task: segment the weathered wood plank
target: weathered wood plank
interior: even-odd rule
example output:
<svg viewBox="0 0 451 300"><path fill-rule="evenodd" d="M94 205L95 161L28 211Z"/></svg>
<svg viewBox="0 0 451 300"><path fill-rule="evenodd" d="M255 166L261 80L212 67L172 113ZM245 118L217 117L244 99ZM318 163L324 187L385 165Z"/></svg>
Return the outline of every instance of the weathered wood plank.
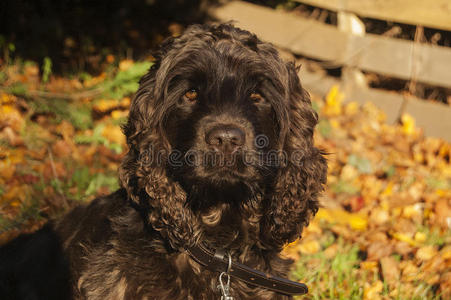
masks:
<svg viewBox="0 0 451 300"><path fill-rule="evenodd" d="M405 96L394 92L377 89L367 88L361 88L347 89L345 85L340 81L329 76L324 76L309 72L302 67L299 75L304 88L311 93L324 97L333 85L338 85L345 96L345 101L354 101L362 105L368 102L372 102L387 115L386 123L393 124L399 120L402 106L404 101L406 101ZM408 113L413 116L416 122L416 126L423 129L426 136L440 137L451 143L451 108L443 104L427 101L413 97L408 97L404 112Z"/></svg>
<svg viewBox="0 0 451 300"><path fill-rule="evenodd" d="M253 4L237 1L233 1L214 8L210 11L210 15L224 22L233 21L236 25L255 33L262 39L284 48L288 49L297 54L309 55L314 54L314 57L323 60L333 60L341 55L345 52L347 45L346 39L347 34L321 26L316 26L316 22L311 20L301 19L296 16ZM331 47L331 40L335 44Z"/></svg>
<svg viewBox="0 0 451 300"><path fill-rule="evenodd" d="M354 13L360 16L414 25L421 25L434 28L446 30L451 30L451 0L294 0L306 4L323 8L334 11L342 10Z"/></svg>
<svg viewBox="0 0 451 300"><path fill-rule="evenodd" d="M308 71L304 68L301 68L299 75L302 84L305 89L311 93L322 97L326 96L333 85L337 85L344 94L344 102L353 101L362 105L367 102L371 102L384 112L387 118L386 121L389 124L395 124L399 118L402 105L404 100L402 96L396 93L377 89L363 88L353 87L355 88L349 89L342 81L328 76L320 75ZM451 142L451 131L448 138Z"/></svg>
<svg viewBox="0 0 451 300"><path fill-rule="evenodd" d="M446 87L451 87L451 49L444 47L413 43L409 41L368 34L362 37L339 31L336 27L284 12L239 1L233 1L211 10L211 15L221 21L235 21L238 26L256 33L259 37L278 46L289 50L297 54L342 65L354 66L364 70L407 80L415 76L417 81L434 85Z"/></svg>
<svg viewBox="0 0 451 300"><path fill-rule="evenodd" d="M451 108L448 107L440 103L436 103L428 101L424 101L417 99L409 99L405 108L405 112L415 117L416 125L424 130L425 135L430 136L440 137L445 139L451 143Z"/></svg>

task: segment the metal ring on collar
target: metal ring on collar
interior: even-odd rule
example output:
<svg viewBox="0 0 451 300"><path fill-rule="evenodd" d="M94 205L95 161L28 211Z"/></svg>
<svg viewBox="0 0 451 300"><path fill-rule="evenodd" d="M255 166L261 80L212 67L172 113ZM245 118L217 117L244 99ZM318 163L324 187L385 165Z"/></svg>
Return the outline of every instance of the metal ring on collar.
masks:
<svg viewBox="0 0 451 300"><path fill-rule="evenodd" d="M228 260L228 264L226 272L228 274L230 272L232 265L232 260L231 256L229 252L225 253L227 254Z"/></svg>

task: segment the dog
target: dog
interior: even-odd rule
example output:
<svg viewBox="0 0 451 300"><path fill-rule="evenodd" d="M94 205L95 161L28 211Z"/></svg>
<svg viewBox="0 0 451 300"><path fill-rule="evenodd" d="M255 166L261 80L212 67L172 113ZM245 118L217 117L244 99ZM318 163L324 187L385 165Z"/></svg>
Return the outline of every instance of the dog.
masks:
<svg viewBox="0 0 451 300"><path fill-rule="evenodd" d="M60 220L53 221L36 233L20 237L0 249L0 299L208 299L290 299L304 287L286 279L292 261L282 257L280 253L284 246L300 237L303 228L318 209L318 198L326 182L327 165L324 152L313 146L313 134L318 118L311 105L309 95L302 87L294 64L284 62L271 44L261 41L253 34L229 24L215 25L191 25L180 37L167 39L155 55L155 62L140 82L140 86L132 101L128 121L123 127L129 149L119 169L120 189L112 194L94 200L89 204L75 208Z"/></svg>

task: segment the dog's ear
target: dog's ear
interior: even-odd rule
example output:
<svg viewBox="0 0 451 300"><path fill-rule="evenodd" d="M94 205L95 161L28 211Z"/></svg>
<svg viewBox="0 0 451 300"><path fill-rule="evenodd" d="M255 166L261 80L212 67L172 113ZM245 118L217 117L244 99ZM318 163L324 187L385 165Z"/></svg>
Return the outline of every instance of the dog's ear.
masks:
<svg viewBox="0 0 451 300"><path fill-rule="evenodd" d="M271 195L265 200L265 216L262 221L261 238L265 246L280 249L285 245L293 241L301 235L303 227L308 225L309 219L318 211L318 197L326 182L327 170L327 164L322 152L313 146L313 132L318 120L317 114L312 108L309 95L301 86L294 64L287 64L288 74L287 94L288 100L288 120L286 136L283 150L286 162L279 170L277 179Z"/></svg>
<svg viewBox="0 0 451 300"><path fill-rule="evenodd" d="M119 169L119 175L120 185L127 190L128 197L131 202L145 217L154 230L158 231L170 242L172 247L176 249L186 246L190 246L198 240L198 233L195 218L185 204L186 200L186 194L179 184L170 179L166 173L167 160L171 150L163 129L163 122L166 107L163 100L158 98L164 97L164 93L157 89L156 78L161 66L161 61L157 61L148 74L141 79L139 88L131 104L128 121L123 127L129 149Z"/></svg>

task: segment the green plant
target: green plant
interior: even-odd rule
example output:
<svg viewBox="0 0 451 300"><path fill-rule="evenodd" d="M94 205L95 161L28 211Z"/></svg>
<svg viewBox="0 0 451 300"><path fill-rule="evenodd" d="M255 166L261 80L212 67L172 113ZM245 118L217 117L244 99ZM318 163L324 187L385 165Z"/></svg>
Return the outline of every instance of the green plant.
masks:
<svg viewBox="0 0 451 300"><path fill-rule="evenodd" d="M364 174L368 174L372 173L372 169L371 162L366 158L355 155L356 154L350 154L348 158L348 164L355 167L359 172L360 173Z"/></svg>
<svg viewBox="0 0 451 300"><path fill-rule="evenodd" d="M50 76L52 72L52 62L50 58L49 57L45 57L43 61L42 70L42 80L44 83L48 82Z"/></svg>
<svg viewBox="0 0 451 300"><path fill-rule="evenodd" d="M3 52L3 58L5 62L5 66L6 64L7 66L12 59L12 53L14 53L16 49L15 44L10 42L7 42L6 38L2 35L0 35L0 50L4 51Z"/></svg>
<svg viewBox="0 0 451 300"><path fill-rule="evenodd" d="M323 137L327 138L331 136L332 131L332 127L330 123L327 119L321 119L319 122L317 127L319 132Z"/></svg>
<svg viewBox="0 0 451 300"><path fill-rule="evenodd" d="M104 131L105 125L103 124L98 124L93 130L92 135L88 135L80 134L75 136L75 142L79 144L92 144L97 145L101 144L118 153L122 152L122 146L116 143L112 143L102 135L103 129Z"/></svg>
<svg viewBox="0 0 451 300"><path fill-rule="evenodd" d="M134 93L138 89L139 85L139 80L148 70L153 63L147 62L136 62L129 67L125 70L120 71L111 79L104 82L100 85L104 90L104 97L110 97L115 99L119 99L127 95Z"/></svg>
<svg viewBox="0 0 451 300"><path fill-rule="evenodd" d="M309 294L312 299L361 299L363 295L363 290L359 283L359 276L357 272L360 260L358 256L359 249L356 245L345 244L342 239L338 239L338 251L334 257L328 258L324 252L308 255L303 255L296 263L295 269L291 276L296 280L300 280L306 283L309 288Z"/></svg>
<svg viewBox="0 0 451 300"><path fill-rule="evenodd" d="M73 186L77 188L77 191L75 195L73 195L77 200L81 200L91 196L95 195L98 190L102 187L107 187L111 192L118 188L117 178L115 174L109 174L99 173L91 175L88 167L84 166L75 170L71 178L68 182L68 186Z"/></svg>
<svg viewBox="0 0 451 300"><path fill-rule="evenodd" d="M92 108L88 105L83 104L76 102L68 102L67 100L47 99L39 99L39 100L30 102L30 106L35 113L40 113L49 114L53 115L54 120L57 124L63 120L66 120L73 124L76 129L85 130L92 127Z"/></svg>
<svg viewBox="0 0 451 300"><path fill-rule="evenodd" d="M359 193L359 188L346 181L340 179L340 180L332 185L331 186L332 191L337 194L341 194L343 193L351 195L355 195Z"/></svg>

